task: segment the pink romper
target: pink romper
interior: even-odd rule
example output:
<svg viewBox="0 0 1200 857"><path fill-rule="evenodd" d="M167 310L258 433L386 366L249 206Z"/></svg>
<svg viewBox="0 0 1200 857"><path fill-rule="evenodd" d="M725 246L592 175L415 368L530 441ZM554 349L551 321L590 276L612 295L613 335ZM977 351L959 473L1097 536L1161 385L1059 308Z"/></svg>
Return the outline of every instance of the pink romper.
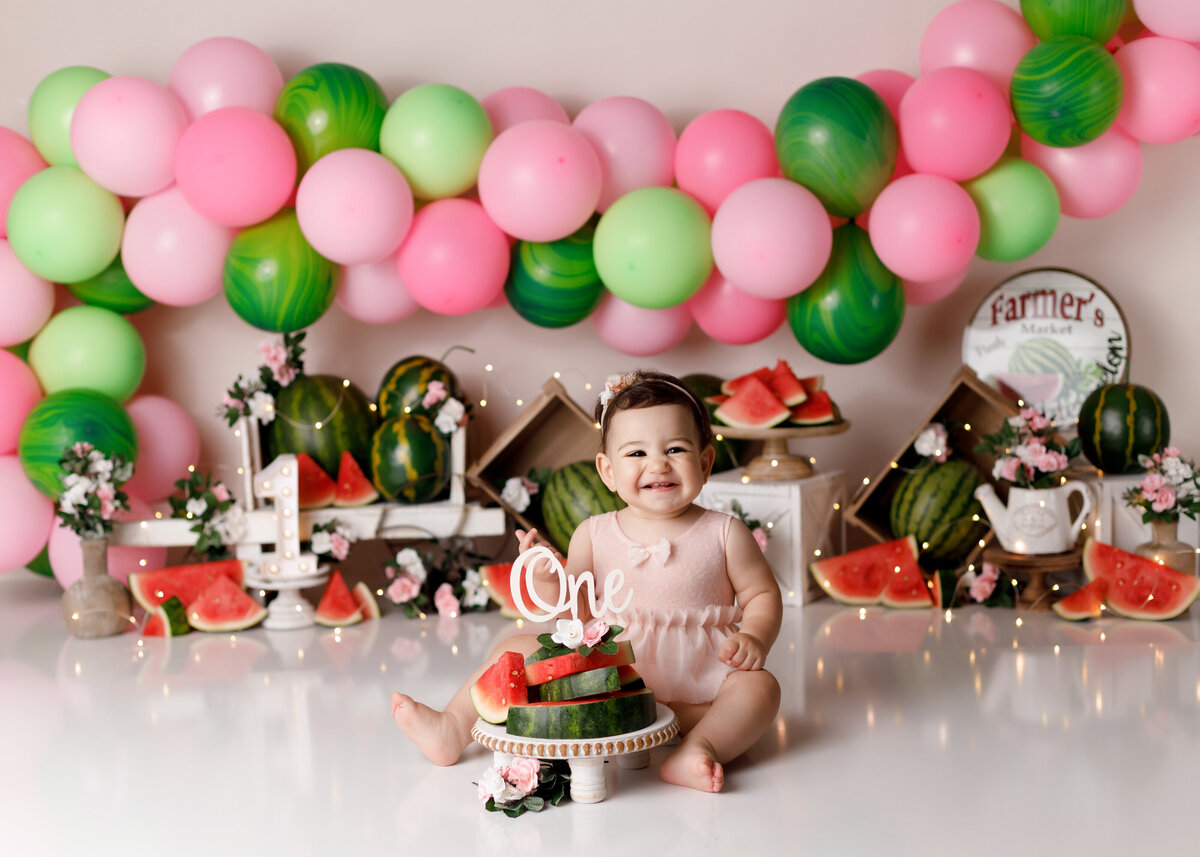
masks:
<svg viewBox="0 0 1200 857"><path fill-rule="evenodd" d="M602 615L603 620L627 628L620 638L631 641L636 659L635 667L661 702L710 702L731 669L717 659L719 647L737 629L742 615L726 570L725 547L731 520L728 515L708 510L684 533L671 542L664 539L649 547L634 541L622 531L614 511L589 518L594 572L599 593L608 574L615 569L623 569L626 583L614 599L619 603L631 592L629 607L619 615Z"/></svg>

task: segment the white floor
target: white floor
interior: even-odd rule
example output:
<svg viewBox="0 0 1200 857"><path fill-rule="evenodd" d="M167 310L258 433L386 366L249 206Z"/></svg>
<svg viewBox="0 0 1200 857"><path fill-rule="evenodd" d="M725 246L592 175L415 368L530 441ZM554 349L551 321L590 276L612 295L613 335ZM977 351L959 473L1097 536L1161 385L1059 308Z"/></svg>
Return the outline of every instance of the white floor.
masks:
<svg viewBox="0 0 1200 857"><path fill-rule="evenodd" d="M0 855L228 855L585 854L589 853L879 855L1035 855L1197 854L1200 794L1200 609L1167 624L1138 623L1112 618L1074 625L1043 613L971 608L953 613L847 609L827 601L789 612L769 665L785 688L777 724L744 759L730 765L726 793L707 795L670 786L657 779L658 749L648 770L628 771L606 764L609 796L602 804L566 804L515 820L482 811L472 784L491 757L477 746L454 768L429 766L389 719L389 692L398 687L440 705L484 654L514 626L493 613L454 620L409 621L398 613L342 631L250 632L144 641L134 634L97 641L75 640L62 629L56 584L21 571L0 579Z"/></svg>

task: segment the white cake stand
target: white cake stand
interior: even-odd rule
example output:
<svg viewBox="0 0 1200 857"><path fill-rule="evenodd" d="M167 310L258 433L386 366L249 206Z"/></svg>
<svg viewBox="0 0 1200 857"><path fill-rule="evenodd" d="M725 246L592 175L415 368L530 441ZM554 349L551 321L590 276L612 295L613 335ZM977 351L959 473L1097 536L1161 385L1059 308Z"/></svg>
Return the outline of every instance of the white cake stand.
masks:
<svg viewBox="0 0 1200 857"><path fill-rule="evenodd" d="M649 765L649 750L665 743L677 735L679 728L673 710L658 702L655 722L642 730L594 739L550 740L509 735L502 724L491 724L479 718L472 729L472 738L486 748L493 751L495 766L507 765L514 756L528 756L548 760L562 759L569 762L571 773L571 799L580 803L598 803L606 797L606 785L602 763L613 757L623 769L640 769Z"/></svg>
<svg viewBox="0 0 1200 857"><path fill-rule="evenodd" d="M322 567L317 573L295 578L247 574L246 579L246 586L251 588L276 591L277 595L267 607L268 613L262 625L269 630L294 630L312 627L315 623L315 611L312 605L300 594L300 590L324 584L330 576L326 568Z"/></svg>

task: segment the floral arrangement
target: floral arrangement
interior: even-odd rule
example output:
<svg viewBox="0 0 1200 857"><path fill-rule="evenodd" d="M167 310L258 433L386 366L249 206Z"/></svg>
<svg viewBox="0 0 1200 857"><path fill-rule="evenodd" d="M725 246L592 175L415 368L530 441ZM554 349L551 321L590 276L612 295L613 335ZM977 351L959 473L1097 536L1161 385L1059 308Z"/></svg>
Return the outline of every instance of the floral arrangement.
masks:
<svg viewBox="0 0 1200 857"><path fill-rule="evenodd" d="M541 812L547 804L557 806L568 797L570 778L569 764L563 760L543 761L527 756L516 756L506 765L497 765L486 769L481 780L476 783L478 797L485 802L485 809L491 812L503 812L510 817L518 817L527 811Z"/></svg>
<svg viewBox="0 0 1200 857"><path fill-rule="evenodd" d="M114 519L118 512L129 509L128 497L120 488L132 475L133 465L119 456L108 457L88 443L81 441L67 448L59 462L65 473L61 478L64 489L60 495L56 512L59 519L79 536L86 539L103 538L112 528Z"/></svg>
<svg viewBox="0 0 1200 857"><path fill-rule="evenodd" d="M439 380L432 380L428 384L421 402L422 407L428 411L433 412L435 407L440 404L434 416L435 427L444 435L450 435L466 423L467 416L466 407L463 402L457 399L450 397L444 383Z"/></svg>
<svg viewBox="0 0 1200 857"><path fill-rule="evenodd" d="M385 574L391 582L385 592L391 601L401 607L409 618L422 618L435 609L440 616L454 617L465 611L483 611L489 606L489 597L477 567L479 563L487 558L469 551L467 539L452 539L437 543L435 550L423 554L412 547L401 549L393 559L384 563Z"/></svg>
<svg viewBox="0 0 1200 857"><path fill-rule="evenodd" d="M240 541L246 535L246 523L245 512L222 481L213 483L210 475L192 471L188 478L179 480L173 483L182 496L169 497L173 517L193 521L190 531L198 535L193 550L196 554L207 560L223 558L227 553L226 545Z"/></svg>
<svg viewBox="0 0 1200 857"><path fill-rule="evenodd" d="M1122 497L1129 508L1141 510L1143 523L1162 522L1178 522L1183 515L1195 520L1200 509L1200 486L1194 461L1183 459L1180 450L1174 447L1167 447L1151 456L1139 455L1138 462L1147 472L1137 485L1128 489Z"/></svg>
<svg viewBox="0 0 1200 857"><path fill-rule="evenodd" d="M615 638L624 630L622 626L608 624L602 620L595 619L586 626L578 619L559 619L556 623L556 630L552 633L539 635L537 639L542 647L538 654L547 658L576 652L585 658L597 649L601 654L612 655L618 653L618 645Z"/></svg>
<svg viewBox="0 0 1200 857"><path fill-rule="evenodd" d="M730 514L739 519L750 531L760 549L765 552L769 541L769 528L758 519L750 517L738 500L733 499L730 504Z"/></svg>
<svg viewBox="0 0 1200 857"><path fill-rule="evenodd" d="M305 336L305 332L283 333L282 342L264 339L259 345L258 350L263 363L250 378L240 375L224 395L218 413L231 427L243 416L252 417L265 424L271 422L275 416L274 407L275 399L281 389L290 385L303 370L302 357L304 350L301 344Z"/></svg>
<svg viewBox="0 0 1200 857"><path fill-rule="evenodd" d="M928 461L943 463L947 460L950 451L948 431L942 423L935 422L929 424L917 437L913 444L914 451Z"/></svg>
<svg viewBox="0 0 1200 857"><path fill-rule="evenodd" d="M552 471L548 468L530 469L528 476L511 476L502 483L500 493L500 499L517 513L525 513L534 503L534 498L539 496L543 487L548 480Z"/></svg>
<svg viewBox="0 0 1200 857"><path fill-rule="evenodd" d="M1012 608L1015 604L1016 588L1014 579L995 565L986 562L977 570L974 565L968 567L966 571L956 575L955 571L936 572L940 574L948 575L954 580L952 584L943 576L944 591L950 593L944 600L944 607L948 609L957 606L961 603L976 603L991 607L1003 607Z"/></svg>
<svg viewBox="0 0 1200 857"><path fill-rule="evenodd" d="M348 557L351 547L357 540L357 536L352 528L335 518L323 523L313 525L310 545L312 552L317 555L328 555L336 561L343 561Z"/></svg>
<svg viewBox="0 0 1200 857"><path fill-rule="evenodd" d="M1053 421L1035 409L1026 408L1005 421L998 432L986 435L975 448L975 453L987 453L997 457L992 472L993 479L1006 481L1017 487L1037 489L1055 487L1065 480L1063 473L1067 468L1071 459L1080 453L1081 443L1077 436L1064 444L1055 438L1055 426Z"/></svg>

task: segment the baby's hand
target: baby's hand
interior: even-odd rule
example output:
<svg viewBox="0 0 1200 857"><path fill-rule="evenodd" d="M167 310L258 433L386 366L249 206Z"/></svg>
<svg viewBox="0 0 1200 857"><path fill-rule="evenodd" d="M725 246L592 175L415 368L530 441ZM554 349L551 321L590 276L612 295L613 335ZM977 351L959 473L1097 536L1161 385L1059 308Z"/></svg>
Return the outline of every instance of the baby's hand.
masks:
<svg viewBox="0 0 1200 857"><path fill-rule="evenodd" d="M767 649L759 639L749 634L740 631L733 634L724 641L718 652L719 661L736 669L749 671L760 670L764 667L767 653Z"/></svg>
<svg viewBox="0 0 1200 857"><path fill-rule="evenodd" d="M535 527L527 531L519 529L515 531L519 544L519 552L523 553L537 545L537 531ZM541 557L533 566L535 579L547 580L552 576L550 563ZM557 551L548 545L546 545L561 565L565 566L565 558Z"/></svg>

